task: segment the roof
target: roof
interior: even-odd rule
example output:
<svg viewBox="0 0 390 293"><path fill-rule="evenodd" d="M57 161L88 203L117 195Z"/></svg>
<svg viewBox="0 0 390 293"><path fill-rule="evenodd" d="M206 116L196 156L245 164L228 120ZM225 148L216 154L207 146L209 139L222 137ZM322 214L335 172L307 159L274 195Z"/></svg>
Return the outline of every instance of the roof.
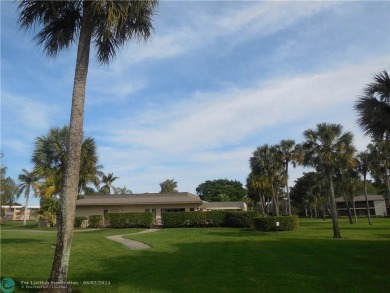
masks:
<svg viewBox="0 0 390 293"><path fill-rule="evenodd" d="M3 205L0 207L5 209L12 208L10 209L15 208L19 209L20 208L24 208L24 206L22 205ZM39 206L28 206L28 209L38 209L41 207Z"/></svg>
<svg viewBox="0 0 390 293"><path fill-rule="evenodd" d="M382 196L384 195L379 195L375 194L373 195L369 195L367 196L369 201L383 201L386 199ZM355 202L363 201L367 200L365 199L365 195L357 195L359 196L355 196L354 199ZM338 197L337 199L336 197L336 202L344 202L344 198L342 197Z"/></svg>
<svg viewBox="0 0 390 293"><path fill-rule="evenodd" d="M82 199L77 200L76 206L95 206L120 205L134 205L157 204L184 204L189 203L198 204L202 204L203 202L198 196L190 193L184 192L179 192L177 193L150 193L140 194L118 195L100 195L86 196Z"/></svg>
<svg viewBox="0 0 390 293"><path fill-rule="evenodd" d="M244 202L204 202L201 206L200 208L204 209L217 210L228 210L237 209L246 210L246 203Z"/></svg>

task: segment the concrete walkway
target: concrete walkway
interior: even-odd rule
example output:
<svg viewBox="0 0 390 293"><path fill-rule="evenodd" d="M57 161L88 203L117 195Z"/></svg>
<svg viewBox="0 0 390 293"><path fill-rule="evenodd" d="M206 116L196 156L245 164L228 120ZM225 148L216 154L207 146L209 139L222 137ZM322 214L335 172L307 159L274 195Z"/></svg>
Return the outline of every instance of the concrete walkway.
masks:
<svg viewBox="0 0 390 293"><path fill-rule="evenodd" d="M127 248L131 250L138 250L151 248L152 247L142 242L123 238L123 235L113 235L111 236L106 236L106 238L110 240L115 241L122 244ZM130 234L124 234L126 235L141 234L155 232L161 229L149 229L143 231Z"/></svg>

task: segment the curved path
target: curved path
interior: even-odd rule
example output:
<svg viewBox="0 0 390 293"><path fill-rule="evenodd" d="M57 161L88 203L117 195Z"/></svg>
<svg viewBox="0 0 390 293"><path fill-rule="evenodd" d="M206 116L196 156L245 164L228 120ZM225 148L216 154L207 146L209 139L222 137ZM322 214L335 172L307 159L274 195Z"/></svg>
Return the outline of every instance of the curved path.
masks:
<svg viewBox="0 0 390 293"><path fill-rule="evenodd" d="M106 238L110 240L115 241L122 244L127 248L131 250L138 250L151 248L152 247L142 242L128 239L121 237L124 235L113 235L111 236L106 236ZM143 231L130 234L124 234L126 235L139 234L155 232L161 229L149 229Z"/></svg>

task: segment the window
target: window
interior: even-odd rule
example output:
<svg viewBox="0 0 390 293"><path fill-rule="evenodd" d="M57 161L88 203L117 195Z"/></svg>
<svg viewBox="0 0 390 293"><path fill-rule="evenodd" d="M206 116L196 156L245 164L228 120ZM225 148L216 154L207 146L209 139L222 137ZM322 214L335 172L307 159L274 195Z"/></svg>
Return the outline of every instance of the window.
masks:
<svg viewBox="0 0 390 293"><path fill-rule="evenodd" d="M148 213L150 212L150 209L145 209L145 212Z"/></svg>
<svg viewBox="0 0 390 293"><path fill-rule="evenodd" d="M184 212L185 210L185 208L165 208L167 209L162 209L162 212Z"/></svg>

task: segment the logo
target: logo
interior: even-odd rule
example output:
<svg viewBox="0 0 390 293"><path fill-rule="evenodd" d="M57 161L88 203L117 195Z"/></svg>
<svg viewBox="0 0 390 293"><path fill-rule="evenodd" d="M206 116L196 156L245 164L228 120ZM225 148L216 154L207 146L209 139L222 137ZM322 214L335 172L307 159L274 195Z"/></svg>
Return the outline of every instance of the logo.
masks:
<svg viewBox="0 0 390 293"><path fill-rule="evenodd" d="M1 280L1 286L0 288L3 293L10 293L14 291L15 289L15 281L11 278L5 278Z"/></svg>

